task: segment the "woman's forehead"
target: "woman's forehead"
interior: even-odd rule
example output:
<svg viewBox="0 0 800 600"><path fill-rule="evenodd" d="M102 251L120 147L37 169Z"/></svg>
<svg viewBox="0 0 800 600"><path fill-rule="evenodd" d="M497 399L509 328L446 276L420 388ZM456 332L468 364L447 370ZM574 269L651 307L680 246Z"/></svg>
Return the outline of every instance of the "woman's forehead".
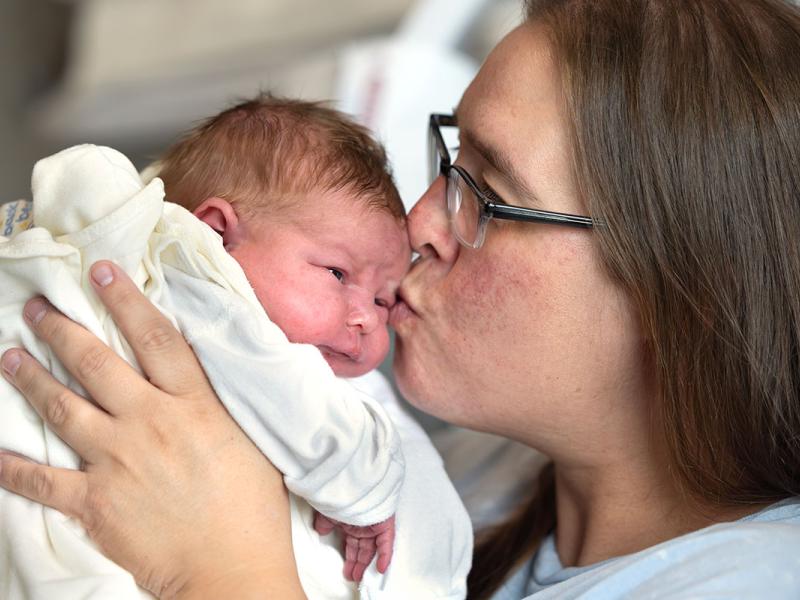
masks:
<svg viewBox="0 0 800 600"><path fill-rule="evenodd" d="M550 45L545 29L541 25L523 24L512 31L495 47L466 91L458 108L458 113L474 113L477 120L483 120L489 114L512 114L517 113L534 103L550 101L559 87ZM516 114L518 118L524 115Z"/></svg>
<svg viewBox="0 0 800 600"><path fill-rule="evenodd" d="M512 31L493 51L464 95L457 109L457 113L463 140L473 149L488 148L511 167L497 169L503 174L509 176L515 171L537 197L549 187L567 181L567 141L561 84L553 58L547 34L542 26L525 24Z"/></svg>
<svg viewBox="0 0 800 600"><path fill-rule="evenodd" d="M534 132L525 130L539 128L542 123L560 119L563 105L560 82L550 48L549 40L543 27L525 23L509 33L491 53L475 78L466 91L457 109L460 127L468 130L472 138L480 139L490 146L506 145L510 139L522 139Z"/></svg>

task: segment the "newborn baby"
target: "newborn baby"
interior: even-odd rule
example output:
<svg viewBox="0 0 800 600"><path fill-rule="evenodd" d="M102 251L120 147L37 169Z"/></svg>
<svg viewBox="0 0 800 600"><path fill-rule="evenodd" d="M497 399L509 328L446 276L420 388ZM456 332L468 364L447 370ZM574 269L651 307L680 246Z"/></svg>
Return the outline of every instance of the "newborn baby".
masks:
<svg viewBox="0 0 800 600"><path fill-rule="evenodd" d="M311 598L463 597L471 555L471 530L465 511L442 469L441 461L418 426L401 409L387 385L373 369L385 358L389 343L386 325L396 288L410 261L402 205L387 170L383 150L360 128L335 111L313 104L262 97L230 109L208 121L174 146L159 163L168 198L188 208L165 202L160 178L144 186L126 158L111 149L82 145L39 162L34 173L33 229L25 230L26 220L13 218L12 237L0 246L2 289L14 289L3 304L3 345L23 344L63 381L70 381L62 367L21 323L21 303L41 293L132 361L131 352L85 281L88 268L98 258L113 258L175 323L191 343L221 400L243 429L282 472L292 496L293 543L302 584ZM133 582L100 555L77 527L63 516L4 493L0 496L1 535L24 543L4 545L0 562L9 566L7 597L127 597ZM61 466L77 467L77 457L39 423L27 405L5 383L2 422L22 423L0 445ZM319 537L338 526L347 540L344 559L335 541ZM37 526L50 545L35 543ZM28 203L19 203L8 210L29 211ZM358 590L345 579L362 579ZM378 561L364 571L378 549ZM349 382L337 377L364 376Z"/></svg>

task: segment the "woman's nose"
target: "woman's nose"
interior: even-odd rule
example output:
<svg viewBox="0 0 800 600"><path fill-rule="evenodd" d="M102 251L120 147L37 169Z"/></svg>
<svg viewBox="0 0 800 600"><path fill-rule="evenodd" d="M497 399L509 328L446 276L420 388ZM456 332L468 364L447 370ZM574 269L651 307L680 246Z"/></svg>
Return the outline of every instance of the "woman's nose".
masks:
<svg viewBox="0 0 800 600"><path fill-rule="evenodd" d="M454 262L458 255L459 249L459 243L452 234L449 221L446 204L446 182L444 176L439 176L431 185L410 212L407 219L410 242L413 250L419 253L422 258L437 258L448 263Z"/></svg>

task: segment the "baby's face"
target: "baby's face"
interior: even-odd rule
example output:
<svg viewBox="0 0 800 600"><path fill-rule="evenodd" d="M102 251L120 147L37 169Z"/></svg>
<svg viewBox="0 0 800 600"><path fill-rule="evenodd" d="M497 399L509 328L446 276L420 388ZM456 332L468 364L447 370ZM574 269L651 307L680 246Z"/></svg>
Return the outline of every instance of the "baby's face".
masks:
<svg viewBox="0 0 800 600"><path fill-rule="evenodd" d="M341 192L330 192L304 199L283 218L246 223L245 240L229 252L239 262L271 320L277 324L292 342L312 344L317 347L337 375L347 377L359 376L378 366L388 353L389 341L387 326L389 308L395 303L395 292L410 263L410 248L405 227L387 212L365 208L364 202Z"/></svg>

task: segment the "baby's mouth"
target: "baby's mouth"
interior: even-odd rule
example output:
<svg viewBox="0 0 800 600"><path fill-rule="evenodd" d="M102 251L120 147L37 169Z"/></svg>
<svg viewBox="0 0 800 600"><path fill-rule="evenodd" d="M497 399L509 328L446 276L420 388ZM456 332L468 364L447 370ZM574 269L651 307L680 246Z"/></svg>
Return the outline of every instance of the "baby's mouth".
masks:
<svg viewBox="0 0 800 600"><path fill-rule="evenodd" d="M318 348L325 358L329 357L349 360L354 362L358 362L360 357L360 351L339 351L329 346L321 345Z"/></svg>

